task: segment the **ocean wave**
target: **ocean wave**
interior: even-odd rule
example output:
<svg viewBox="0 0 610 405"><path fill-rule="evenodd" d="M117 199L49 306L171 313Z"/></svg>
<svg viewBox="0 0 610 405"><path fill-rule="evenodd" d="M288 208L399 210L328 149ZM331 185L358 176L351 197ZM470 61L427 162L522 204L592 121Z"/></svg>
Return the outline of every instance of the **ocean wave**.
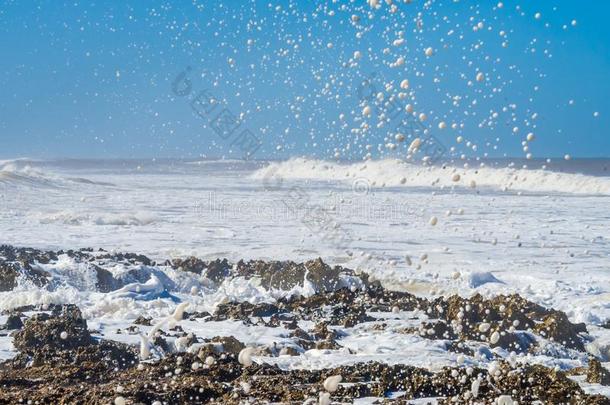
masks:
<svg viewBox="0 0 610 405"><path fill-rule="evenodd" d="M9 186L26 186L32 188L59 188L74 185L109 186L116 186L112 183L95 181L81 177L63 177L55 173L50 172L40 167L36 167L40 162L28 159L16 159L12 160L0 160L0 185Z"/></svg>
<svg viewBox="0 0 610 405"><path fill-rule="evenodd" d="M31 187L57 187L61 185L61 179L52 175L47 174L33 168L27 160L13 160L9 161L0 161L0 184L7 186L12 185L23 185Z"/></svg>
<svg viewBox="0 0 610 405"><path fill-rule="evenodd" d="M145 226L153 223L157 220L154 216L144 213L80 213L65 211L61 211L53 213L40 215L38 218L41 224L58 223L69 225L104 225L127 226Z"/></svg>
<svg viewBox="0 0 610 405"><path fill-rule="evenodd" d="M281 180L343 181L355 185L356 180L371 187L395 186L400 187L468 188L472 187L506 191L519 191L535 193L559 193L593 195L610 195L610 177L599 177L580 174L554 172L549 170L480 167L472 168L421 166L394 159L390 159L347 164L301 158L297 158L286 161L272 163L254 172L252 177L267 183L271 187L278 185Z"/></svg>

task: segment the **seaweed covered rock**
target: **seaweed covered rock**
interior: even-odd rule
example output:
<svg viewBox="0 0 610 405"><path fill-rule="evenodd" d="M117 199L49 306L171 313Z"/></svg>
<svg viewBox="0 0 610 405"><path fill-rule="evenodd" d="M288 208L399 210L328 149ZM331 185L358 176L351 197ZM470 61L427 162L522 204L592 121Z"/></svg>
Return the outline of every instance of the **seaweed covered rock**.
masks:
<svg viewBox="0 0 610 405"><path fill-rule="evenodd" d="M33 354L46 348L51 349L72 349L93 344L94 341L87 329L87 323L82 317L80 309L73 305L67 305L54 310L52 315L41 313L33 316L25 322L24 327L15 335L13 344L20 352L24 353Z"/></svg>
<svg viewBox="0 0 610 405"><path fill-rule="evenodd" d="M99 364L101 368L129 367L135 364L136 350L124 344L103 340L99 342L91 336L87 328L87 323L82 317L80 309L74 305L55 306L51 314L39 313L26 320L22 328L14 336L13 344L20 353L12 361L13 367L25 367L28 363L37 366L57 364L76 364L86 361Z"/></svg>
<svg viewBox="0 0 610 405"><path fill-rule="evenodd" d="M279 308L274 304L264 303L252 304L246 301L247 302L232 302L218 305L214 314L213 320L220 321L228 319L242 320L248 323L250 322L250 317L269 317L280 312Z"/></svg>
<svg viewBox="0 0 610 405"><path fill-rule="evenodd" d="M516 330L531 330L550 340L561 344L568 348L584 351L584 344L580 335L587 332L585 325L571 323L564 312L545 308L518 295L500 295L490 299L485 299L480 293L468 298L455 295L447 298L441 297L429 302L420 301L420 308L424 310L432 317L441 319L451 324L454 330L462 340L490 341L492 346L498 346L518 352L526 352L535 341L527 335Z"/></svg>
<svg viewBox="0 0 610 405"><path fill-rule="evenodd" d="M585 324L572 324L565 313L558 311L549 311L550 313L542 318L541 322L534 327L534 330L544 336L567 347L579 350L584 352L584 346L579 334L587 332Z"/></svg>
<svg viewBox="0 0 610 405"><path fill-rule="evenodd" d="M340 275L343 270L340 266L330 267L319 258L302 263L297 263L290 261L251 261L247 263L240 261L237 265L237 270L238 274L248 277L260 277L262 286L268 289L270 288L288 290L299 285L303 285L307 280L317 292L328 292L337 290L340 286Z"/></svg>
<svg viewBox="0 0 610 405"><path fill-rule="evenodd" d="M590 357L589 362L589 366L587 372L587 376L586 381L590 383L597 383L603 385L610 386L610 371L603 367L599 360Z"/></svg>
<svg viewBox="0 0 610 405"><path fill-rule="evenodd" d="M215 283L220 283L231 274L231 264L225 259L215 259L217 260L207 262L195 257L189 257L184 259L174 259L171 264L173 268L205 276L207 278Z"/></svg>

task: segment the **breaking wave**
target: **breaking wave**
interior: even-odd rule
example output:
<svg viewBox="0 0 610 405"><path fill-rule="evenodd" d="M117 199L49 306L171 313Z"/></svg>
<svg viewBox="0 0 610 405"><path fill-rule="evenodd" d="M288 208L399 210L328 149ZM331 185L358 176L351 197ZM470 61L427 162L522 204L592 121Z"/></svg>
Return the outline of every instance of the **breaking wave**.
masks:
<svg viewBox="0 0 610 405"><path fill-rule="evenodd" d="M151 214L138 212L134 213L81 213L66 211L62 211L40 215L38 219L41 224L58 223L69 225L104 225L127 226L143 226L152 224L156 222L157 218Z"/></svg>
<svg viewBox="0 0 610 405"><path fill-rule="evenodd" d="M339 181L353 182L365 180L372 187L396 186L401 187L430 187L445 188L449 187L464 188L473 187L507 191L521 191L535 193L558 193L596 195L610 195L610 177L600 177L581 174L555 172L548 170L480 167L472 168L421 166L394 159L390 159L347 164L300 158L296 158L287 161L270 163L267 167L255 171L253 177L273 185L281 179L294 180Z"/></svg>
<svg viewBox="0 0 610 405"><path fill-rule="evenodd" d="M57 187L61 185L60 179L42 172L31 167L26 161L18 160L12 161L0 161L0 184L5 186L14 185L23 185L35 188L40 187Z"/></svg>
<svg viewBox="0 0 610 405"><path fill-rule="evenodd" d="M46 171L39 167L34 167L36 162L26 159L17 159L13 160L0 160L0 185L7 186L26 186L32 188L58 188L68 186L71 184L113 186L113 183L107 183L97 182L84 178L78 177L64 178L56 174Z"/></svg>

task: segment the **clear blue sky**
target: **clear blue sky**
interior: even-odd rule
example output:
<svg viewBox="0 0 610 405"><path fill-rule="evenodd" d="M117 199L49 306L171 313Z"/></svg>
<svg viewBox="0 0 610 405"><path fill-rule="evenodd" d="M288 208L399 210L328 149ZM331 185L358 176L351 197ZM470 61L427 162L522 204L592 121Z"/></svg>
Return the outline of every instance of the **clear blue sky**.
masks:
<svg viewBox="0 0 610 405"><path fill-rule="evenodd" d="M408 4L396 1L399 10L392 14L386 4L373 12L365 0L328 2L322 1L129 1L46 1L0 1L0 158L103 157L160 157L235 156L232 146L192 112L187 98L172 93L172 81L189 65L193 92L208 88L235 115L243 114L242 124L263 142L257 157L280 157L305 154L330 159L337 150L342 158L362 158L365 145L372 145L373 157L389 153L381 146L393 140L392 128L375 126L377 118L368 120L371 127L363 136L352 130L362 125L362 99L356 94L359 83L375 71L380 91L386 82L411 81L407 101L429 117L425 123L442 142L469 156L524 156L522 142L530 131L537 137L529 146L534 157L558 156L591 157L610 156L610 110L607 106L610 89L610 1L504 1L501 9L496 2L437 0L426 10L421 0ZM457 129L438 130L439 122L458 123ZM454 141L460 135L477 146L477 150ZM404 65L392 68L390 64L403 55ZM479 70L486 75L483 83L474 80ZM433 46L434 56L425 57L424 48ZM392 41L404 36L404 44L392 45ZM357 63L352 59L355 51L363 53ZM472 30L481 21L482 29Z"/></svg>

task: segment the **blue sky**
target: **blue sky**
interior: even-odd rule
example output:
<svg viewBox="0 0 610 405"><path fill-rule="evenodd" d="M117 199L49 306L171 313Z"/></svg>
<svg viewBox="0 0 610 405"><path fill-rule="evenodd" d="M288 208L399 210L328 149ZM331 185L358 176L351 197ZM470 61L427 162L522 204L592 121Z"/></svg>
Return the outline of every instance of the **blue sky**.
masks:
<svg viewBox="0 0 610 405"><path fill-rule="evenodd" d="M405 152L386 148L396 133L395 124L377 117L363 118L361 112L366 103L356 91L365 79L375 73L375 89L382 92L386 83L395 83L385 95L396 94L397 83L407 78L411 85L404 101L429 117L422 124L447 147L455 147L454 155L523 157L529 152L535 157L557 156L590 157L610 156L609 115L606 98L610 93L610 28L605 20L610 11L608 1L504 1L501 9L493 2L438 0L426 9L421 1L399 5L396 14L385 4L373 11L364 0L328 2L316 1L268 1L192 2L135 1L67 2L51 1L0 1L0 158L102 157L234 157L239 155L231 141L218 135L207 120L194 114L189 103L196 93L207 88L233 116L241 116L240 130L247 129L262 142L256 157L282 157L304 154L321 158L359 159L368 152L375 158ZM192 91L188 96L175 96L171 82L188 67ZM530 131L537 138L523 151L523 142ZM475 78L478 71L485 73L485 81L478 84ZM400 55L406 59L404 65L391 67ZM424 56L426 46L434 49L433 57ZM404 45L392 45L393 40L403 37ZM447 123L448 129L439 130L440 122ZM359 133L364 122L370 128ZM356 50L363 58L354 60ZM482 29L472 30L480 21Z"/></svg>

